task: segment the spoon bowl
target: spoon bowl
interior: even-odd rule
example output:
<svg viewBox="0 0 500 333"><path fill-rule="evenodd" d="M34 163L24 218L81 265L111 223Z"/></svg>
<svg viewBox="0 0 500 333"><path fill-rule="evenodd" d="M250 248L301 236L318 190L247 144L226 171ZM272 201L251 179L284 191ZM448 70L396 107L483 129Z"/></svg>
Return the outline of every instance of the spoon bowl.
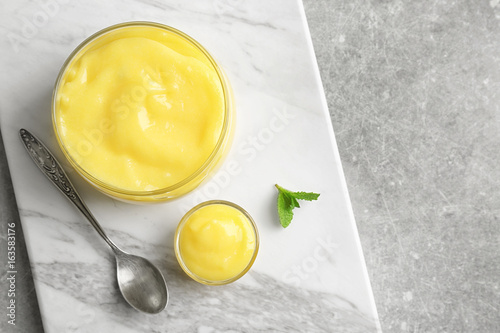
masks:
<svg viewBox="0 0 500 333"><path fill-rule="evenodd" d="M122 294L126 300L131 306L140 311L153 314L159 313L166 307L168 300L168 291L162 274L159 269L146 259L138 256L129 254L120 250L121 251L115 251L115 255L117 267L117 278L119 287Z"/></svg>
<svg viewBox="0 0 500 333"><path fill-rule="evenodd" d="M42 142L25 129L21 129L20 132L21 139L30 156L39 168L51 181L84 215L100 235L112 249L116 259L117 267L117 277L119 288L125 300L134 308L142 312L153 314L161 312L167 305L169 296L166 282L160 270L148 260L144 258L124 252L113 243L107 236L104 231L81 198L67 176L62 167L49 150Z"/></svg>

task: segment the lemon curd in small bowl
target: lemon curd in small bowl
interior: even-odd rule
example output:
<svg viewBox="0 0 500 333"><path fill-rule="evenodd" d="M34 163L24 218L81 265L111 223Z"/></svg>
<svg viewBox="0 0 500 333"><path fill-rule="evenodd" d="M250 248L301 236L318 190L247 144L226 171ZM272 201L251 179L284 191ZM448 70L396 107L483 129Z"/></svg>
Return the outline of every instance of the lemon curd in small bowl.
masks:
<svg viewBox="0 0 500 333"><path fill-rule="evenodd" d="M101 191L115 198L134 201L156 201L172 199L191 191L213 172L226 154L231 143L234 113L231 89L226 77L216 61L197 41L184 33L171 27L151 22L130 22L112 26L98 32L86 40L76 48L66 61L57 79L52 102L52 119L57 140L65 156L73 167L89 182Z"/></svg>
<svg viewBox="0 0 500 333"><path fill-rule="evenodd" d="M251 216L241 207L233 203L226 201L213 200L202 203L187 212L179 223L175 233L174 246L176 257L181 267L187 275L196 281L208 285L221 285L234 282L248 272L255 260L259 249L259 237L256 225Z"/></svg>

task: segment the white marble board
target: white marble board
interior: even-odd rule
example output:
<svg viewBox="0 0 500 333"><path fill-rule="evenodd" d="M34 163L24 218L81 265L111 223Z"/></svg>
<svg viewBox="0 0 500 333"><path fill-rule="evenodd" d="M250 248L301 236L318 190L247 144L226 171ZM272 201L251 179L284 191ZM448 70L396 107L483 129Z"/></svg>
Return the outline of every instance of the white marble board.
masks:
<svg viewBox="0 0 500 333"><path fill-rule="evenodd" d="M321 82L302 4L298 1L255 1L231 0L196 1L114 0L103 2L94 0L76 2L53 0L35 2L25 0L4 3L0 16L1 39L0 44L0 114L1 126L34 275L45 332L333 332L376 332L380 330L374 302ZM174 201L153 205L135 205L116 201L95 191L64 163L71 178L110 237L127 251L147 257L159 265L169 284L170 302L167 310L157 315L145 315L130 308L122 299L116 285L114 260L109 249L85 220L42 175L26 154L18 136L19 128L24 127L39 137L63 160L52 133L50 102L54 81L64 60L76 46L88 36L109 25L136 20L154 21L172 26L189 34L202 43L222 65L233 87L237 108L237 122L234 142L230 153L215 177L190 194ZM243 206L256 220L262 238L259 255L252 269L245 277L230 285L215 287L200 285L186 277L176 262L172 244L175 227L184 213L196 204L209 199L226 199ZM318 192L322 194L317 202L304 202L287 230L278 223L275 182L289 189Z"/></svg>

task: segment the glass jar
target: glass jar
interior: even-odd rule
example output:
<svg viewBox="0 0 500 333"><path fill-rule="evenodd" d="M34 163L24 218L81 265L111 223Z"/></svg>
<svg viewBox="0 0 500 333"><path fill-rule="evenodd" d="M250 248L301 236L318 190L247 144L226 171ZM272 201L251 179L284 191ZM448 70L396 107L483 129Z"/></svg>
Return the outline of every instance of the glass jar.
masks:
<svg viewBox="0 0 500 333"><path fill-rule="evenodd" d="M256 224L247 211L232 202L217 200L213 200L201 203L186 213L179 223L175 233L174 246L176 257L181 267L186 274L197 282L208 285L221 285L233 282L245 275L253 265L259 249L259 237Z"/></svg>
<svg viewBox="0 0 500 333"><path fill-rule="evenodd" d="M193 38L174 28L153 22L129 22L111 26L100 31L85 40L73 51L64 64L57 79L52 98L52 121L58 143L68 161L82 177L100 191L115 198L131 201L147 202L173 199L191 191L214 172L227 153L231 144L234 125L234 110L232 93L227 77L212 56ZM157 115L161 121L150 120ZM178 133L170 138L168 133ZM183 97L171 99L171 95ZM157 109L148 109L153 104ZM187 132L179 131L180 126Z"/></svg>

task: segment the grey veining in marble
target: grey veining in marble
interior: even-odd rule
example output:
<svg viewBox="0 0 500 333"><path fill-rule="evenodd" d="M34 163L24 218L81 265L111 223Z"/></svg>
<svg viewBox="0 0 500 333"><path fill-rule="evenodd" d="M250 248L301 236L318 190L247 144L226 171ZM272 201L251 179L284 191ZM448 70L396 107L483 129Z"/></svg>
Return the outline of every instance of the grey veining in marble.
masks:
<svg viewBox="0 0 500 333"><path fill-rule="evenodd" d="M337 331L359 333L373 331L373 321L369 318L364 317L350 301L333 294L304 290L283 284L265 274L250 272L244 283L208 288L189 279L180 268L172 251L166 258L153 260L162 270L169 285L171 299L167 311L155 316L139 313L129 307L121 297L114 276L114 259L104 246L98 251L104 262L84 264L80 263L52 262L38 264L39 282L46 288L63 294L74 295L80 304L76 311L79 321L66 321L60 329L72 332L89 332L95 329L103 329L93 321L100 316L105 316L110 326L121 332L142 332L151 329L160 332L173 330L177 332L253 332L257 331L270 332L328 332L334 322ZM128 239L128 248L140 248L143 254L150 258L155 258L155 253L168 252L168 250L146 244L125 234L116 233L114 237L118 243ZM45 220L46 227L57 229L60 222L47 223L48 216L42 216L38 213L23 212L24 216L35 216ZM93 229L78 226L78 233L90 238L95 237ZM99 313L92 308L99 306ZM199 314L199 320L191 319ZM229 312L231 319L226 318Z"/></svg>
<svg viewBox="0 0 500 333"><path fill-rule="evenodd" d="M303 0L347 181L382 326L383 332L497 332L500 321L500 260L499 256L500 158L499 110L500 100L500 4L498 0L413 2L394 0L381 1ZM100 266L84 265L76 274L86 282L75 286L72 278L59 276L69 290L83 288L83 297L90 302L105 302L118 294L112 280L100 281L100 293L96 296L82 268L99 269L106 278L113 263L103 247L99 254L105 262ZM74 45L94 31L90 28L77 35L62 33L56 37L60 43ZM194 285L186 301L200 300L207 306L219 304L220 298L201 293L198 299L194 293L199 287ZM80 306L76 310L91 331L91 324L99 314ZM235 15L230 5L242 4L242 1L214 1L222 15ZM82 224L76 232L83 234L81 242L95 242L93 231ZM160 2L146 1L145 10L170 10ZM48 102L50 89L38 96L39 101ZM213 323L207 323L200 331L213 332ZM41 213L24 210L22 215L35 217ZM126 311L125 304L106 304L107 308L120 307ZM47 272L53 263L48 261L41 264ZM76 215L63 223L76 224ZM14 17L27 16L26 12L16 11ZM70 321L67 330L79 331ZM40 216L47 223L62 223ZM262 282L267 276L250 277ZM359 327L363 326L361 318L354 318ZM44 283L50 286L51 279L44 276ZM167 258L166 267L176 266ZM214 321L224 314L213 313ZM259 25L259 20L255 19L248 25ZM255 71L263 70L256 62ZM239 328L225 327L230 332ZM171 315L174 319L179 313L174 311ZM54 235L64 240L64 234ZM278 288L277 293L287 292Z"/></svg>
<svg viewBox="0 0 500 333"><path fill-rule="evenodd" d="M45 332L100 332L104 331L137 332L149 331L204 332L326 332L333 330L344 332L379 332L378 319L336 144L329 118L302 6L299 1L172 1L76 2L55 0L46 2L8 2L0 20L5 39L0 40L2 52L0 114L8 158L31 259ZM237 102L237 121L233 148L218 173L194 192L169 203L143 206L118 202L97 192L65 166L73 182L107 233L120 247L148 258L160 266L168 280L171 297L167 310L153 317L138 313L124 303L117 290L113 261L108 248L82 217L40 173L29 159L17 136L19 126L29 129L57 153L50 117L50 92L59 68L72 49L87 36L110 24L132 20L151 20L175 26L201 41L221 63L231 82ZM259 255L248 275L230 285L218 287L202 286L190 280L181 272L173 254L172 240L176 225L186 210L202 200L217 199L233 200L249 211L257 223L260 234ZM293 225L285 230L278 223L275 182L299 190L309 190L321 193L321 199L313 203L305 203L295 215Z"/></svg>

